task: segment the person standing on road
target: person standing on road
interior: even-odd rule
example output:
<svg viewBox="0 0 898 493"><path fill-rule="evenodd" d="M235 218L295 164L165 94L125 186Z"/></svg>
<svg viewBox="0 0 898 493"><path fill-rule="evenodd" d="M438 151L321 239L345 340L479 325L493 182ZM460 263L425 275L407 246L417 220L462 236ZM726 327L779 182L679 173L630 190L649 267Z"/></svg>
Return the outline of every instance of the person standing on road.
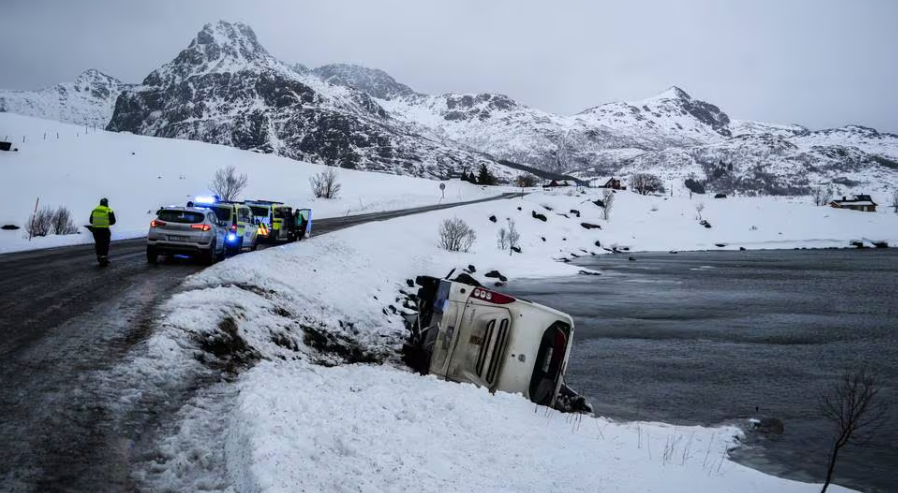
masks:
<svg viewBox="0 0 898 493"><path fill-rule="evenodd" d="M101 266L105 266L109 264L108 255L111 237L110 227L116 223L116 219L113 210L108 207L108 199L102 198L99 205L91 211L90 220L91 228L95 242L95 249L98 261Z"/></svg>

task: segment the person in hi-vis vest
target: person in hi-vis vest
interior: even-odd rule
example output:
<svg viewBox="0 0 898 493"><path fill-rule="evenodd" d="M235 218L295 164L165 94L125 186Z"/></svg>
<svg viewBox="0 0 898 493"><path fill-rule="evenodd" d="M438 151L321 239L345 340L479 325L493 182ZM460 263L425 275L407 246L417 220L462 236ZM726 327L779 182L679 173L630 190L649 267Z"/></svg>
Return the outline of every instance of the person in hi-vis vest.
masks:
<svg viewBox="0 0 898 493"><path fill-rule="evenodd" d="M110 227L116 223L114 212L108 205L108 199L102 198L99 205L91 211L90 220L91 230L94 236L97 259L101 266L109 265L108 255L111 236Z"/></svg>

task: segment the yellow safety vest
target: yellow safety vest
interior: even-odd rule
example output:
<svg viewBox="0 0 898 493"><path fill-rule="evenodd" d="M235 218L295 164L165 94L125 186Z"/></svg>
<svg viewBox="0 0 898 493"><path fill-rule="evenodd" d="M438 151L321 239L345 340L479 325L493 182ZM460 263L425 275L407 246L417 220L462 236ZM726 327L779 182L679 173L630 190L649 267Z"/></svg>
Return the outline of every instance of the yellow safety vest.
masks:
<svg viewBox="0 0 898 493"><path fill-rule="evenodd" d="M108 207L100 205L93 210L91 214L91 223L94 228L110 228L110 214L114 211Z"/></svg>

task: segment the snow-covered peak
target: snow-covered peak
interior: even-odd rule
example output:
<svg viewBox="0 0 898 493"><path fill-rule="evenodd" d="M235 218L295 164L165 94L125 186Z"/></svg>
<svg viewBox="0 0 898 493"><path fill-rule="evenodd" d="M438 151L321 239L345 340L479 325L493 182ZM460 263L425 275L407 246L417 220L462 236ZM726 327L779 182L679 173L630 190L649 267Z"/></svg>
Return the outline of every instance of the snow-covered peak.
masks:
<svg viewBox="0 0 898 493"><path fill-rule="evenodd" d="M676 99L688 100L692 100L691 96L682 89L676 86L672 86L660 94L648 99L651 100Z"/></svg>
<svg viewBox="0 0 898 493"><path fill-rule="evenodd" d="M244 23L230 23L223 20L216 23L206 24L186 48L173 60L149 75L144 81L144 85L153 86L165 85L191 76L213 73L233 73L254 68L271 68L277 66L280 70L293 72L287 66L273 59L260 43L252 29Z"/></svg>
<svg viewBox="0 0 898 493"><path fill-rule="evenodd" d="M213 55L213 58L218 58L217 53L211 53L216 48L222 51L221 56L226 56L251 60L269 55L258 41L254 31L247 25L239 22L231 23L224 21L219 21L215 23L207 23L191 42L188 48L200 47Z"/></svg>
<svg viewBox="0 0 898 493"><path fill-rule="evenodd" d="M0 112L7 112L70 123L99 127L105 127L111 117L115 101L119 94L130 85L95 69L88 69L70 82L65 82L34 91L8 91L0 90Z"/></svg>
<svg viewBox="0 0 898 493"><path fill-rule="evenodd" d="M387 100L416 94L411 88L397 81L385 71L352 64L330 64L315 68L312 72L324 81L334 84L357 89L375 98Z"/></svg>
<svg viewBox="0 0 898 493"><path fill-rule="evenodd" d="M116 86L120 86L124 84L123 82L116 78L102 72L96 69L88 69L80 74L79 76L74 79L73 83L80 86L89 85L95 86L97 85Z"/></svg>

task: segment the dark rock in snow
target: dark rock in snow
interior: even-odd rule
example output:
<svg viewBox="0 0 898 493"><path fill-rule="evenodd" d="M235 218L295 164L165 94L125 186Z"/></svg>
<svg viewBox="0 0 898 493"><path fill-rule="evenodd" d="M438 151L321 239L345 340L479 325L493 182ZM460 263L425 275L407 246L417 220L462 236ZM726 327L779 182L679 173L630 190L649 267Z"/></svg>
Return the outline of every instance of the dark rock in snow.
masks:
<svg viewBox="0 0 898 493"><path fill-rule="evenodd" d="M580 270L578 273L578 274L583 275L593 276L597 276L601 275L601 273L593 271L584 270Z"/></svg>
<svg viewBox="0 0 898 493"><path fill-rule="evenodd" d="M495 215L491 215L489 218L490 221L494 223L498 222L497 221L497 219Z"/></svg>
<svg viewBox="0 0 898 493"><path fill-rule="evenodd" d="M516 253L522 253L522 248L514 246L511 246L510 249Z"/></svg>
<svg viewBox="0 0 898 493"><path fill-rule="evenodd" d="M633 261L637 261L635 260L637 259L632 256L631 256L627 259L632 262Z"/></svg>
<svg viewBox="0 0 898 493"><path fill-rule="evenodd" d="M414 287L415 285L415 284L414 280L410 279L407 279L406 282L407 286L410 287Z"/></svg>
<svg viewBox="0 0 898 493"><path fill-rule="evenodd" d="M601 242L597 240L598 241L594 241L596 242L594 243L596 247L600 247L600 248L602 247Z"/></svg>
<svg viewBox="0 0 898 493"><path fill-rule="evenodd" d="M713 197L716 199L723 199L727 198L727 195L723 193L718 193Z"/></svg>
<svg viewBox="0 0 898 493"><path fill-rule="evenodd" d="M532 218L540 220L544 222L547 222L547 217L543 214L532 211Z"/></svg>
<svg viewBox="0 0 898 493"><path fill-rule="evenodd" d="M575 215L579 218L581 214L580 211L575 209L571 209L570 212L570 214Z"/></svg>
<svg viewBox="0 0 898 493"><path fill-rule="evenodd" d="M454 281L473 286L477 287L481 286L480 282L475 279L471 276L465 273L461 273L454 279Z"/></svg>
<svg viewBox="0 0 898 493"><path fill-rule="evenodd" d="M728 245L725 243L715 243L715 246L720 247L725 247Z"/></svg>
<svg viewBox="0 0 898 493"><path fill-rule="evenodd" d="M492 270L483 275L485 276L483 277L494 278L501 278L503 277L499 271L495 270Z"/></svg>
<svg viewBox="0 0 898 493"><path fill-rule="evenodd" d="M475 273L476 271L476 269L474 265L468 265L467 269L469 273Z"/></svg>
<svg viewBox="0 0 898 493"><path fill-rule="evenodd" d="M547 241L545 237L541 237L542 241L545 242Z"/></svg>
<svg viewBox="0 0 898 493"><path fill-rule="evenodd" d="M0 229L5 230L16 230L20 229L20 227L16 225L12 224L6 224L1 227L0 228Z"/></svg>
<svg viewBox="0 0 898 493"><path fill-rule="evenodd" d="M603 200L599 199L594 200L596 201L592 201L596 206L604 208L605 206Z"/></svg>
<svg viewBox="0 0 898 493"><path fill-rule="evenodd" d="M708 229L712 228L711 224L706 220L702 220L698 223Z"/></svg>
<svg viewBox="0 0 898 493"><path fill-rule="evenodd" d="M742 251L746 251L746 248L745 247L741 247L740 245L739 250Z"/></svg>
<svg viewBox="0 0 898 493"><path fill-rule="evenodd" d="M520 211L522 210L522 207L518 206L520 207L517 207L517 210Z"/></svg>
<svg viewBox="0 0 898 493"><path fill-rule="evenodd" d="M586 222L582 222L580 226L588 230L593 229L602 229L600 225L595 224Z"/></svg>

